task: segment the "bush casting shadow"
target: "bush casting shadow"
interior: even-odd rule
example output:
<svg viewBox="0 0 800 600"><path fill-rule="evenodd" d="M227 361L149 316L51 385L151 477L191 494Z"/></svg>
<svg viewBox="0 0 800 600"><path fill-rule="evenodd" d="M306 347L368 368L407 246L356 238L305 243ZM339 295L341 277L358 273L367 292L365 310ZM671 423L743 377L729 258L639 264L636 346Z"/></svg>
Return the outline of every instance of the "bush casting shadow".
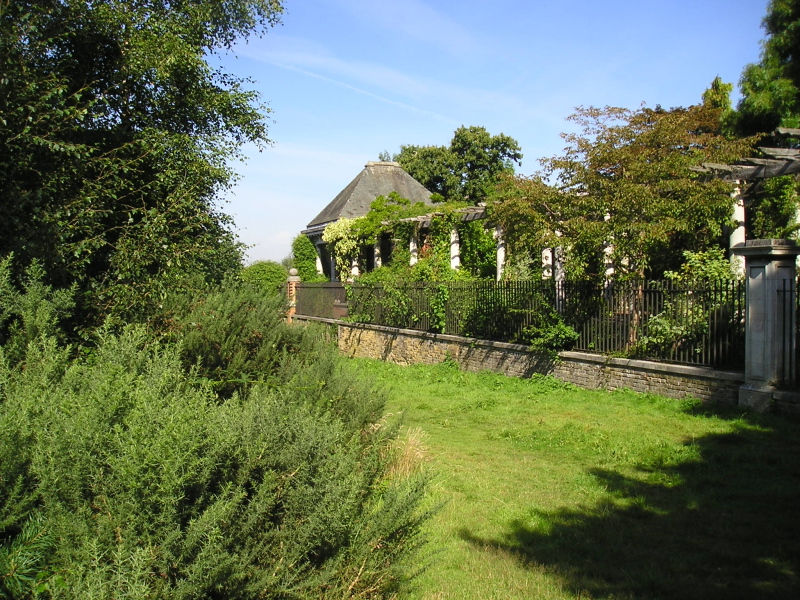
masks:
<svg viewBox="0 0 800 600"><path fill-rule="evenodd" d="M599 504L548 512L531 507L528 519L512 521L495 537L482 538L462 529L461 538L476 545L511 553L524 564L548 566L568 590L591 594L591 598L726 599L800 599L800 428L797 423L755 417L740 423L734 433L711 435L688 442L692 459L676 464L640 464L628 475L612 470L594 469L589 472L612 497Z"/></svg>

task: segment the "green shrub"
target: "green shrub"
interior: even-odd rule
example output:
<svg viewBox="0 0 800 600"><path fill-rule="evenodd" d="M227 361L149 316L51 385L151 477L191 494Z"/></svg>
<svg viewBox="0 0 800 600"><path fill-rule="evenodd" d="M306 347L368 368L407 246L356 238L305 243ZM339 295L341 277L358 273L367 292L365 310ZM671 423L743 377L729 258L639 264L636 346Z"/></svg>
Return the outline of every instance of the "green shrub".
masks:
<svg viewBox="0 0 800 600"><path fill-rule="evenodd" d="M276 262L267 260L268 261L258 261L242 269L240 276L242 281L262 287L263 289L274 293L279 291L286 283L288 276L288 271L284 266Z"/></svg>
<svg viewBox="0 0 800 600"><path fill-rule="evenodd" d="M327 277L317 272L316 262L317 260L317 252L311 240L305 234L300 234L292 241L292 247L293 265L297 270L302 282L306 283L327 281Z"/></svg>
<svg viewBox="0 0 800 600"><path fill-rule="evenodd" d="M119 334L101 333L95 350L80 360L68 361L69 353L50 338L40 337L29 343L23 369L0 363L0 562L25 558L24 578L0 571L0 591L9 597L76 598L381 598L391 596L405 576L409 554L418 546L425 484L424 475L402 478L391 474L392 444L397 428L382 423L383 396L357 377L334 351L324 329L285 326L277 299L261 310L265 294L245 285L228 285L196 302L176 301L168 339L158 342L142 327L128 327ZM244 383L220 397L216 374L240 374ZM245 340L246 351L229 353Z"/></svg>

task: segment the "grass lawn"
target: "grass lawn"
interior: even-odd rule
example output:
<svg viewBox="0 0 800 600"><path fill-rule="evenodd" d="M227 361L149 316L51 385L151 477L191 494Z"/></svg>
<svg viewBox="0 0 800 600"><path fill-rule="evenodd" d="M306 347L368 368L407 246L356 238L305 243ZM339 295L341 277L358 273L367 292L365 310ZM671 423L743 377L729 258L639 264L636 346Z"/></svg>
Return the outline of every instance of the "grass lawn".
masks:
<svg viewBox="0 0 800 600"><path fill-rule="evenodd" d="M427 567L400 599L727 599L800 599L800 423L728 410L712 411L696 404L629 392L586 391L548 378L522 380L486 373L464 373L453 364L405 367L359 359L354 361L358 371L380 380L390 393L388 412L402 415L410 454L424 444L427 468L433 470L432 499L443 506L428 526Z"/></svg>

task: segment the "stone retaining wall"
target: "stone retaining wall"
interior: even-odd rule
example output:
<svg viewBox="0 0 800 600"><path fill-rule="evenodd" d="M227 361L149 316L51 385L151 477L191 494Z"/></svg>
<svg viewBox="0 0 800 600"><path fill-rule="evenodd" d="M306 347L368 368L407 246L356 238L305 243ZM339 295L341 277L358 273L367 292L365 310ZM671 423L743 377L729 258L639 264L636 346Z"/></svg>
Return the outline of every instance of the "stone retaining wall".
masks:
<svg viewBox="0 0 800 600"><path fill-rule="evenodd" d="M744 382L744 373L637 360L613 358L580 352L562 352L556 360L530 351L527 346L370 325L329 321L338 326L338 346L347 355L385 360L403 365L439 363L449 357L467 370L474 371L488 370L512 376L530 377L534 373L548 374L585 388L610 390L624 388L646 393L654 393L678 399L690 397L708 401L737 404L740 385Z"/></svg>

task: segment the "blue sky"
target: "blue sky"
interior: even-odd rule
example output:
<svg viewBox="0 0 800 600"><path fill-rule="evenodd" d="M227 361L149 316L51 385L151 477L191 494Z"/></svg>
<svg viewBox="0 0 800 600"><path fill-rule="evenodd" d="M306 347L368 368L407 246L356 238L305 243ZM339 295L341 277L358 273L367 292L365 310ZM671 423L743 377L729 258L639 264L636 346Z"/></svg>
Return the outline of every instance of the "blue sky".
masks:
<svg viewBox="0 0 800 600"><path fill-rule="evenodd" d="M234 165L241 177L223 209L234 217L241 240L249 246L248 260L281 259L289 253L292 238L383 149L396 154L402 144L447 145L458 126L485 126L491 134L505 133L520 142L524 156L520 174L536 172L539 158L559 153L564 146L559 134L571 126L565 120L577 106L684 106L695 103L716 75L736 84L745 64L758 60L767 0L594 0L496 0L492 2L469 0L288 0L282 25L240 47L223 61L229 71L249 79L271 111L270 137L275 143L262 151L246 146L247 162Z"/></svg>

